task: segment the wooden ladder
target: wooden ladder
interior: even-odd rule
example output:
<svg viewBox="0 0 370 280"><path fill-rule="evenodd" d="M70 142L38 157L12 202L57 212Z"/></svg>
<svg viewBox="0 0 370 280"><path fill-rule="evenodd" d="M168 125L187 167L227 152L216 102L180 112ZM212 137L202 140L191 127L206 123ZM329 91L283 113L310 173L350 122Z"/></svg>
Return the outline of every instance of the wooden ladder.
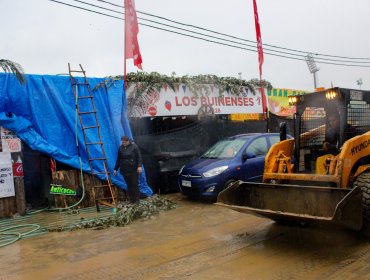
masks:
<svg viewBox="0 0 370 280"><path fill-rule="evenodd" d="M81 70L72 70L70 65L68 62L69 73L72 90L75 98L77 113L79 117L80 123L83 133L86 151L92 176L93 190L97 211L100 212L100 204L115 208L116 206L116 195L112 184L106 156L99 123L97 113L89 83L86 77L86 73L81 64L79 64ZM99 184L97 178L94 176L99 174L105 174L106 181ZM93 168L93 163L97 166L102 165L102 172L95 172ZM84 74L79 80L73 77L73 73ZM94 157L91 156L92 151L94 151Z"/></svg>

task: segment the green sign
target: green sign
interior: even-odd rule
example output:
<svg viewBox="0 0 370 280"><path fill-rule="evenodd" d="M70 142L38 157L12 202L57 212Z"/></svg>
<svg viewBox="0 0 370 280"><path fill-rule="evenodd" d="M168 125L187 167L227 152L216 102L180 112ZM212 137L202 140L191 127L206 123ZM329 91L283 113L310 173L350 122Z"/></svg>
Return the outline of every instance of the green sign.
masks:
<svg viewBox="0 0 370 280"><path fill-rule="evenodd" d="M50 194L65 195L71 195L75 196L76 194L76 192L77 191L66 188L61 185L59 185L51 184Z"/></svg>

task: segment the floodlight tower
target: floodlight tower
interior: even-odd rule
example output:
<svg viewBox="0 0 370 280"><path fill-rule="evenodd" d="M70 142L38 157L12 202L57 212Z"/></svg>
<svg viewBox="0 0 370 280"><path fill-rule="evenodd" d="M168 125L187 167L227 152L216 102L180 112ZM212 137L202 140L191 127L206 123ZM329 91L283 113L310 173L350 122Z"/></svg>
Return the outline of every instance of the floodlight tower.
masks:
<svg viewBox="0 0 370 280"><path fill-rule="evenodd" d="M309 53L305 58L307 64L309 69L310 73L313 74L314 80L314 87L316 90L317 86L316 77L316 71L317 73L320 69L317 66L312 55L312 54Z"/></svg>
<svg viewBox="0 0 370 280"><path fill-rule="evenodd" d="M360 78L357 80L357 84L361 90L361 87L363 83L362 78Z"/></svg>

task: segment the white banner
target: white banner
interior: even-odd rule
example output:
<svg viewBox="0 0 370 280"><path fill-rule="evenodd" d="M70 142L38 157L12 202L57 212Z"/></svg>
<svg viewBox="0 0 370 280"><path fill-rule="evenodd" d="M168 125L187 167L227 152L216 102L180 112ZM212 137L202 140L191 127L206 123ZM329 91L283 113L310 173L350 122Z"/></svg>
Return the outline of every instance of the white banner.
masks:
<svg viewBox="0 0 370 280"><path fill-rule="evenodd" d="M203 89L201 93L195 94L185 85L181 85L174 91L168 87L162 88L160 92L155 90L149 93L144 93L138 94L134 84L127 90L128 108L128 113L130 117L144 117L167 116L197 115L201 107L205 105L212 107L214 114L233 114L238 113L242 114L249 113L262 113L262 101L261 96L258 90L253 93L249 91L247 87L243 87L243 92L238 96L231 94L226 91L220 95L219 91L216 87L209 85L202 85L202 87L208 87L208 95Z"/></svg>
<svg viewBox="0 0 370 280"><path fill-rule="evenodd" d="M1 153L0 154L0 198L6 197L15 196L14 184L12 167L11 156L9 152L3 152Z"/></svg>

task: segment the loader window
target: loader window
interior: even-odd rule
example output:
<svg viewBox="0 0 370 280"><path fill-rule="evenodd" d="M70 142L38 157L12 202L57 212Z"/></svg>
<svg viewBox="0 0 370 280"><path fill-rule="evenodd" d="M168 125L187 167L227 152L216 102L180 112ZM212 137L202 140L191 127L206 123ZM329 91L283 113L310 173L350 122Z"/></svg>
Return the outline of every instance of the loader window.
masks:
<svg viewBox="0 0 370 280"><path fill-rule="evenodd" d="M348 106L348 117L347 121L348 125L352 126L356 132L355 134L357 135L362 134L370 130L370 105L368 104L364 101L351 101L349 105ZM346 131L345 139L348 139L356 135L350 135L351 131Z"/></svg>
<svg viewBox="0 0 370 280"><path fill-rule="evenodd" d="M302 115L300 126L300 146L299 171L309 172L314 171L315 167L315 162L317 155L317 151L322 147L325 137L326 111L321 107L307 107Z"/></svg>
<svg viewBox="0 0 370 280"><path fill-rule="evenodd" d="M302 115L301 124L300 138L301 142L301 148L322 145L325 139L325 129L326 113L324 108L311 107L307 107Z"/></svg>

